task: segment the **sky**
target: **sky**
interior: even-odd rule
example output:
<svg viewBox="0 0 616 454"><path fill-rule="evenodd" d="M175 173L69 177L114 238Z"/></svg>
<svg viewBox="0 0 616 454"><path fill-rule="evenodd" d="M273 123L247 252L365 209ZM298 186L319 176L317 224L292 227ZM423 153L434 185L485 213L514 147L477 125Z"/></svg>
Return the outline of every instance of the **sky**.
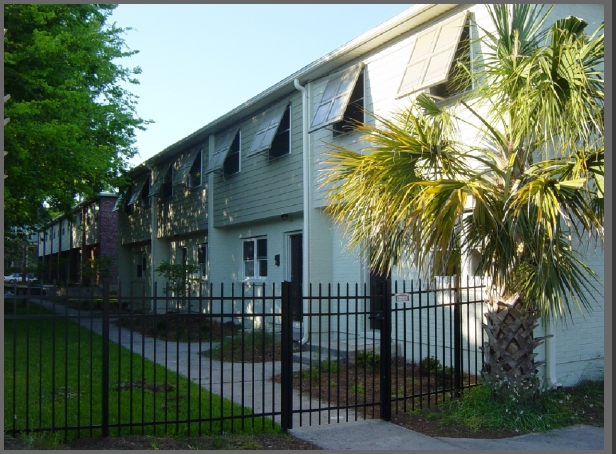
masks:
<svg viewBox="0 0 616 454"><path fill-rule="evenodd" d="M132 57L117 60L118 64L130 68L140 66L143 74L137 75L140 85L130 85L128 90L138 96L137 115L146 120L154 120L145 131L136 131L138 154L128 162L132 168L199 129L311 63L412 6L408 4L243 4L119 4L108 21L122 28L133 28L122 35L128 49L140 51Z"/></svg>

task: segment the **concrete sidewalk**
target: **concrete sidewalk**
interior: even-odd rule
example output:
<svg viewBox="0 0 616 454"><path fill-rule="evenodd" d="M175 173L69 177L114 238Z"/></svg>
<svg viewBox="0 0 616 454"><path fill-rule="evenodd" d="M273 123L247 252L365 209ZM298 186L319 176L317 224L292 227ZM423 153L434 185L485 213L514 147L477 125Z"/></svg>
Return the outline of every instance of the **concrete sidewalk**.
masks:
<svg viewBox="0 0 616 454"><path fill-rule="evenodd" d="M493 450L604 450L604 428L591 426L579 425L543 433L533 433L511 438L495 439L433 438L381 420L365 420L342 426L333 424L293 429L289 432L296 437L311 442L324 449L331 450Z"/></svg>

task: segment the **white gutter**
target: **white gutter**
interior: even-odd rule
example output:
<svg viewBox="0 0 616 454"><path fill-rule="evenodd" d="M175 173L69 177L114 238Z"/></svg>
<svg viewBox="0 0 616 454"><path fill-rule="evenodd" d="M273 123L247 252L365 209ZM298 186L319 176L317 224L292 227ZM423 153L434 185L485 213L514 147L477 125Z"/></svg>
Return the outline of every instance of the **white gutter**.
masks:
<svg viewBox="0 0 616 454"><path fill-rule="evenodd" d="M303 272L302 279L302 292L306 292L310 284L310 197L311 183L309 137L308 132L308 92L306 88L300 85L299 80L295 77L294 82L294 87L302 93L302 139L303 161L303 216L302 257L303 261L302 268ZM308 340L309 334L306 327L308 326L308 318L304 315L302 323L302 336L300 342L303 346ZM304 306L303 313L307 312Z"/></svg>
<svg viewBox="0 0 616 454"><path fill-rule="evenodd" d="M556 373L556 345L554 329L554 322L548 317L545 329L545 351L546 379L549 390L562 387L561 383L557 382Z"/></svg>

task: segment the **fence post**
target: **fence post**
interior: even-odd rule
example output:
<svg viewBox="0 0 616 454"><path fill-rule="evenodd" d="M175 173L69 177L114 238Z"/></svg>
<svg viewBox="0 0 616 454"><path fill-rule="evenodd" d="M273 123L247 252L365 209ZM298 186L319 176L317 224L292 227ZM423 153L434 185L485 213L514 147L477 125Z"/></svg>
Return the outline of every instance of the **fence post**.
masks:
<svg viewBox="0 0 616 454"><path fill-rule="evenodd" d="M381 293L383 300L382 304L383 312L383 316L380 333L381 341L381 361L380 365L381 375L381 419L387 421L391 421L391 358L391 329L392 325L391 312L392 290L391 279L378 283L384 287Z"/></svg>
<svg viewBox="0 0 616 454"><path fill-rule="evenodd" d="M283 432L286 432L293 427L293 369L292 365L293 337L293 315L292 311L293 305L293 287L291 282L282 282L281 333L281 424Z"/></svg>
<svg viewBox="0 0 616 454"><path fill-rule="evenodd" d="M460 276L456 274L454 277L454 395L459 396L462 389L462 323L461 301L460 294L461 290L460 285Z"/></svg>
<svg viewBox="0 0 616 454"><path fill-rule="evenodd" d="M101 418L102 436L107 438L109 434L109 292L109 280L105 279L103 283L102 324L102 399L101 408L102 414Z"/></svg>

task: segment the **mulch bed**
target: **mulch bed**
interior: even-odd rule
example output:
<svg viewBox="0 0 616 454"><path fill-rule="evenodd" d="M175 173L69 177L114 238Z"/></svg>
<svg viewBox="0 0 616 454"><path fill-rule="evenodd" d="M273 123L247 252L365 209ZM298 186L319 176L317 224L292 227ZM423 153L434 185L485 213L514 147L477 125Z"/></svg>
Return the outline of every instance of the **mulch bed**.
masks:
<svg viewBox="0 0 616 454"><path fill-rule="evenodd" d="M302 365L302 370L293 373L293 387L313 399L320 400L324 407L328 402L334 406L345 407L355 407L361 417L380 418L380 404L374 404L380 401L381 384L379 367L375 364L357 364L341 362L329 369L326 363L319 373L316 365ZM401 399L392 402L392 414L434 406L445 398L441 390L453 388L452 379L441 372L433 373L423 373L419 365L406 361L401 357L392 358L391 373L392 378L391 395L392 399ZM277 375L273 378L278 384L281 380L281 376ZM451 396L451 391L445 391L445 396ZM462 378L467 382L470 378L466 375ZM405 398L405 396L417 396Z"/></svg>

